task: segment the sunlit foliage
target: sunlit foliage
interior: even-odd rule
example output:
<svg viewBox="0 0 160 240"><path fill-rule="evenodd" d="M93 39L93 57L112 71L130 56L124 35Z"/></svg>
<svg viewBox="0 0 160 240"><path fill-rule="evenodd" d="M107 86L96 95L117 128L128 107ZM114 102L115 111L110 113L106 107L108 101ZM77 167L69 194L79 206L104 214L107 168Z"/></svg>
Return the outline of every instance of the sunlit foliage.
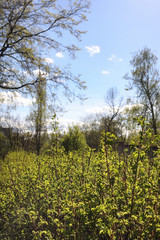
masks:
<svg viewBox="0 0 160 240"><path fill-rule="evenodd" d="M159 145L159 138L152 139L150 130L144 131L144 120L140 118L139 123L141 127L139 138L134 144L134 147L130 154L126 152L120 155L111 148L115 138L113 134L107 134L107 145L104 144L104 140L102 138L100 151L96 154L89 150L84 153L71 152L67 155L61 150L58 151L56 157L42 156L38 156L24 152L11 152L5 159L1 166L0 184L1 188L0 203L1 220L0 239L75 239L160 239L160 208L159 204L160 200L160 172L159 149L150 157L149 152L152 143Z"/></svg>

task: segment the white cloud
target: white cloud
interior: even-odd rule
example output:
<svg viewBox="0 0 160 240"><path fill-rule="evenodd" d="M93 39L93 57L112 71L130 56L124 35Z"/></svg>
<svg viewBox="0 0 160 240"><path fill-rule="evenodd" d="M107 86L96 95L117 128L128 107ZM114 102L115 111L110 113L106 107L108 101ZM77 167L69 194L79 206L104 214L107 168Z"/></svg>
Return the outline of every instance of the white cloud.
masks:
<svg viewBox="0 0 160 240"><path fill-rule="evenodd" d="M18 131L27 132L28 130L26 124L26 122L19 117L21 116L16 116L16 117L8 115L4 115L6 116L1 117L1 123L2 127L6 127L6 128L10 127L14 128L15 131L17 129Z"/></svg>
<svg viewBox="0 0 160 240"><path fill-rule="evenodd" d="M10 105L23 106L30 106L35 102L35 98L31 99L32 98L27 98L23 97L20 93L16 92L12 93L14 92L0 92L0 102L3 102L1 103Z"/></svg>
<svg viewBox="0 0 160 240"><path fill-rule="evenodd" d="M36 77L40 76L39 75L39 73L43 76L47 76L49 75L45 72L41 70L37 69L38 70L34 70L33 72Z"/></svg>
<svg viewBox="0 0 160 240"><path fill-rule="evenodd" d="M83 122L76 120L66 118L60 117L62 118L58 118L59 125L59 129L63 131L67 131L66 132L68 131L68 127L70 126L77 125L82 125L83 123ZM47 122L48 132L49 133L53 132L52 121L50 118Z"/></svg>
<svg viewBox="0 0 160 240"><path fill-rule="evenodd" d="M139 103L135 104L127 104L122 107L121 108L121 112L125 112L127 110L131 110L135 107L139 107L139 108L143 107L143 105Z"/></svg>
<svg viewBox="0 0 160 240"><path fill-rule="evenodd" d="M51 64L55 61L51 58L45 58L45 62Z"/></svg>
<svg viewBox="0 0 160 240"><path fill-rule="evenodd" d="M108 111L109 111L109 107L108 106L105 106L101 107L95 107L88 109L85 110L85 112L92 114L97 114L104 113Z"/></svg>
<svg viewBox="0 0 160 240"><path fill-rule="evenodd" d="M80 121L71 119L59 118L59 122L61 126L62 126L64 130L68 130L68 126L77 125L79 125L83 123Z"/></svg>
<svg viewBox="0 0 160 240"><path fill-rule="evenodd" d="M109 106L105 105L107 106L104 106L100 107L96 106L92 108L86 109L85 111L86 113L95 114L110 113L110 109L111 110ZM134 107L140 107L143 105L139 104L134 104L130 105L126 104L127 105L124 105L120 107L119 106L115 106L115 110L118 110L119 108L119 112L124 113L126 113L124 112L128 109L130 110Z"/></svg>
<svg viewBox="0 0 160 240"><path fill-rule="evenodd" d="M60 83L65 83L66 82L65 79L61 80L62 79L55 79L55 82Z"/></svg>
<svg viewBox="0 0 160 240"><path fill-rule="evenodd" d="M57 52L56 55L56 57L60 58L64 58L64 56L62 52Z"/></svg>
<svg viewBox="0 0 160 240"><path fill-rule="evenodd" d="M110 72L105 70L104 71L103 69L101 73L105 75L111 74L110 73Z"/></svg>
<svg viewBox="0 0 160 240"><path fill-rule="evenodd" d="M13 86L17 86L17 82L14 80L9 80L8 82L4 83L3 82L3 86L12 87Z"/></svg>
<svg viewBox="0 0 160 240"><path fill-rule="evenodd" d="M122 58L118 58L118 61L121 62L124 60Z"/></svg>
<svg viewBox="0 0 160 240"><path fill-rule="evenodd" d="M116 62L114 61L122 62L124 60L122 58L118 58L115 54L112 54L111 57L108 58L109 62L110 61Z"/></svg>
<svg viewBox="0 0 160 240"><path fill-rule="evenodd" d="M96 45L92 45L94 46L88 46L84 47L88 50L86 51L91 55L89 56L94 56L92 55L100 53L100 47Z"/></svg>

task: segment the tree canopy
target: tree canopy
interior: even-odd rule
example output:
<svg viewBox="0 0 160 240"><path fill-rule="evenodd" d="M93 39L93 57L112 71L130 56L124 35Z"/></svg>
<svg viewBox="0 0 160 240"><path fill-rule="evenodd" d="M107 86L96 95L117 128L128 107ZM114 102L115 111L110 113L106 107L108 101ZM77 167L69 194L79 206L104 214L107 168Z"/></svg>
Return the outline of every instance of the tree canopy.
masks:
<svg viewBox="0 0 160 240"><path fill-rule="evenodd" d="M52 87L62 86L67 94L71 94L71 90L68 84L71 81L75 83L79 88L84 88L84 82L81 82L78 77L75 77L68 69L60 69L49 59L47 54L48 52L52 53L52 50L57 52L66 51L74 57L78 47L70 43L66 43L63 38L64 33L73 35L76 39L80 40L81 36L84 32L79 29L79 24L88 19L85 14L88 10L90 4L90 0L68 0L64 2L57 0L1 0L0 3L0 90L13 90L32 93L35 89L34 86L39 80L36 73L37 69L41 69L40 70L47 80L47 84L51 84ZM51 87L50 87L52 96L55 96Z"/></svg>
<svg viewBox="0 0 160 240"><path fill-rule="evenodd" d="M132 67L131 74L126 74L125 79L129 80L130 84L130 88L128 89L136 89L137 93L137 100L138 98L140 105L141 103L143 107L142 109L144 118L145 117L149 119L150 121L155 134L157 134L157 123L159 115L160 101L160 84L159 73L156 67L157 61L158 60L156 56L152 53L150 49L146 48L145 48L139 52L134 54L133 58L130 62Z"/></svg>

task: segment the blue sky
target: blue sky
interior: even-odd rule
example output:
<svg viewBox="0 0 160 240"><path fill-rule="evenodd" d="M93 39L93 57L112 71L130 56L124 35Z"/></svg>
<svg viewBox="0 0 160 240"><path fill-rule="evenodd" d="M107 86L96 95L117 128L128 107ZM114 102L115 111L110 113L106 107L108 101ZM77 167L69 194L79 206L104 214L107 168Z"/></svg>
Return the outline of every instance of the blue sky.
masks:
<svg viewBox="0 0 160 240"><path fill-rule="evenodd" d="M98 111L105 105L104 96L107 90L112 87L117 87L120 96L123 96L125 100L131 93L124 90L128 82L122 78L126 73L130 71L130 61L132 57L132 54L146 47L150 48L159 59L160 55L160 0L102 0L98 1L94 0L92 2L91 12L88 16L88 22L83 25L83 26L88 32L83 36L82 41L79 45L82 50L77 56L77 60L71 61L73 73L81 73L81 80L86 81L87 86L87 90L85 90L85 94L88 99L81 105L77 100L71 104L67 105L68 112L63 116L63 120L68 118L68 121L79 120L89 113ZM62 61L66 61L65 57L60 60Z"/></svg>
<svg viewBox="0 0 160 240"><path fill-rule="evenodd" d="M117 87L120 96L123 96L125 100L131 93L124 91L127 83L123 78L126 73L130 71L130 66L129 62L132 58L132 54L146 47L150 48L155 55L160 59L160 1L158 0L92 0L91 13L87 15L89 20L80 27L88 32L82 37L82 41L76 44L82 49L77 55L77 58L73 60L68 57L65 53L58 53L47 57L52 57L53 61L60 66L70 63L72 72L77 75L81 73L81 80L86 82L87 88L86 90L82 92L88 99L83 104L77 99L72 103L66 102L63 96L59 96L67 112L59 115L60 122L66 125L71 123L80 121L89 113L100 111L105 105L104 96L107 90L112 87ZM21 107L21 112L23 108L23 114L28 112L27 106L25 107Z"/></svg>

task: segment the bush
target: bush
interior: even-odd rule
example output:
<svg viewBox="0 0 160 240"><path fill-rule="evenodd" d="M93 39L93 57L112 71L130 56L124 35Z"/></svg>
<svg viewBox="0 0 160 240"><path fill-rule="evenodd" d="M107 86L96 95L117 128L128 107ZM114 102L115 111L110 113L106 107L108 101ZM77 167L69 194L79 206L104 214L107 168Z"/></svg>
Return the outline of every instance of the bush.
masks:
<svg viewBox="0 0 160 240"><path fill-rule="evenodd" d="M68 132L66 135L65 134L62 140L62 146L65 148L66 152L72 151L75 150L84 150L87 146L87 145L86 141L85 136L80 130L78 126L74 126L71 128L70 126Z"/></svg>
<svg viewBox="0 0 160 240"><path fill-rule="evenodd" d="M4 159L5 155L7 154L10 149L10 145L8 140L7 137L5 137L3 133L0 132L0 159Z"/></svg>

